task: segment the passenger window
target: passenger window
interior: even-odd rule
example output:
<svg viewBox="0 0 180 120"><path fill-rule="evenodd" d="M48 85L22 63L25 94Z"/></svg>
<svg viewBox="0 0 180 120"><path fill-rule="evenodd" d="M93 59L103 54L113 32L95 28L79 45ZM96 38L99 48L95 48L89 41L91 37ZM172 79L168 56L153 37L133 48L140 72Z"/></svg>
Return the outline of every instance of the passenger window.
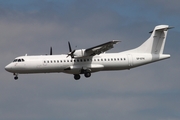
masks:
<svg viewBox="0 0 180 120"><path fill-rule="evenodd" d="M103 61L103 59L100 60Z"/></svg>

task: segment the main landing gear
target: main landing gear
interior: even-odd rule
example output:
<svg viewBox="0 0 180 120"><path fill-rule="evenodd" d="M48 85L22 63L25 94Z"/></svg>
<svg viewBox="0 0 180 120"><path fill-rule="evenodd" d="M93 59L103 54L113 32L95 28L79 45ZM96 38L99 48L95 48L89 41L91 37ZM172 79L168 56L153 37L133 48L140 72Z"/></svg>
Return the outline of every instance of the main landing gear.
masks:
<svg viewBox="0 0 180 120"><path fill-rule="evenodd" d="M85 73L84 71L84 76L87 78L91 76L91 72L90 71L86 71ZM74 78L75 80L79 80L81 78L80 74L74 74Z"/></svg>
<svg viewBox="0 0 180 120"><path fill-rule="evenodd" d="M14 79L17 80L18 78L18 74L16 73L12 74L14 75Z"/></svg>

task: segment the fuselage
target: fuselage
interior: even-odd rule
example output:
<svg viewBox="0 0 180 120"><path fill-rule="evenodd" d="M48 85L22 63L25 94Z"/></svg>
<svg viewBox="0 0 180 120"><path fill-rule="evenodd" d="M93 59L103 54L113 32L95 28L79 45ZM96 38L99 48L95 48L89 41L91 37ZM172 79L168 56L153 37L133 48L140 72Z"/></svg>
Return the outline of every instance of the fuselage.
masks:
<svg viewBox="0 0 180 120"><path fill-rule="evenodd" d="M20 74L41 73L45 73L60 72L72 74L80 74L82 73L82 69L90 69L92 73L93 72L103 71L114 70L122 70L129 69L157 61L165 59L170 57L170 55L163 54L161 55L157 54L141 53L134 54L136 53L131 54L125 53L121 52L123 53L105 53L98 55L87 57L79 58L75 58L67 57L67 55L51 55L31 56L22 56L15 58L15 60L5 67L6 70L10 72Z"/></svg>
<svg viewBox="0 0 180 120"><path fill-rule="evenodd" d="M74 78L75 80L79 80L80 78L80 74L85 74L83 75L87 78L91 76L91 73L101 71L118 70L122 70L129 69L154 62L169 58L170 58L170 54L163 54L166 39L168 30L169 29L174 28L167 25L160 25L155 27L153 31L151 32L151 36L142 44L138 47L133 49L122 52L116 53L103 53L113 48L114 46L113 45L117 43L121 41L117 40L113 40L93 47L87 49L83 49L73 50L71 48L70 42L68 42L69 49L69 53L68 54L56 55L52 55L52 47L50 50L50 55L30 56L22 56L15 58L15 60L4 68L15 75L14 79L18 79L18 74L42 73L62 72L64 73L73 74L74 74Z"/></svg>

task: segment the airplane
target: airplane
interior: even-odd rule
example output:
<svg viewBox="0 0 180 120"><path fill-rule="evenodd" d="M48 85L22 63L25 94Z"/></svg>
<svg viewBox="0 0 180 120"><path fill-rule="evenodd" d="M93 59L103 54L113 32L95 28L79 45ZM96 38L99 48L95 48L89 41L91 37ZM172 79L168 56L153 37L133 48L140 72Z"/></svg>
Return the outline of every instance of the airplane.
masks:
<svg viewBox="0 0 180 120"><path fill-rule="evenodd" d="M115 44L119 43L121 41L117 40L113 40L87 49L84 49L72 50L70 42L68 42L69 52L68 54L53 55L52 52L52 46L50 49L50 53L49 55L45 55L27 56L29 55L22 56L15 58L13 62L12 62L6 66L5 65L5 70L9 72L13 73L15 81L16 80L18 79L18 74L22 74L45 73L61 73L73 74L75 80L79 80L81 76L79 75L82 74L87 78L91 77L91 73L102 71L123 70L127 70L144 65L162 60L170 58L170 54L163 54L165 44L168 30L172 28L174 28L167 25L157 25L159 26L155 26L154 30L150 32L151 34L149 38L141 45L139 47L121 52L115 53L104 53L107 51L113 48Z"/></svg>

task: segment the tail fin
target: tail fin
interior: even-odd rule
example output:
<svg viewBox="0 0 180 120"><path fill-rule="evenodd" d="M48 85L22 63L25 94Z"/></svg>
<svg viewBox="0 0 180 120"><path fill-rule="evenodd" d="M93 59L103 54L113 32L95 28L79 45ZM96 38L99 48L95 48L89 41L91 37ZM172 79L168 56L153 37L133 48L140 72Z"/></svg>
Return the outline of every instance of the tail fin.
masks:
<svg viewBox="0 0 180 120"><path fill-rule="evenodd" d="M143 44L136 48L132 50L126 52L146 53L157 54L163 54L165 44L168 30L169 29L173 28L174 27L170 27L167 25L158 25L160 26L156 26L152 32L149 33L152 33L149 39L146 40Z"/></svg>

